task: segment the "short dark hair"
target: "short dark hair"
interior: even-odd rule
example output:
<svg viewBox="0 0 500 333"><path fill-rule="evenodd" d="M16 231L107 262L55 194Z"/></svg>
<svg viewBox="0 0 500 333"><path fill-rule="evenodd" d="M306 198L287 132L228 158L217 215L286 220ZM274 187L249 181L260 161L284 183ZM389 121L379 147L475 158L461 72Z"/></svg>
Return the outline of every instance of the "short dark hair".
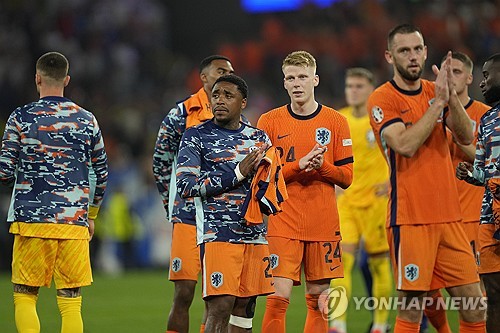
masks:
<svg viewBox="0 0 500 333"><path fill-rule="evenodd" d="M374 77L373 73L369 70L365 68L361 67L351 67L353 68L348 68L345 75L346 78L351 77L361 77L367 79L370 84L374 85Z"/></svg>
<svg viewBox="0 0 500 333"><path fill-rule="evenodd" d="M243 98L247 98L248 94L248 86L246 82L240 77L236 75L232 74L228 74L230 75L224 75L220 77L215 81L214 86L218 83L221 82L227 82L235 84L240 92L242 94Z"/></svg>
<svg viewBox="0 0 500 333"><path fill-rule="evenodd" d="M231 62L230 59L222 55L212 55L203 59L200 63L199 68L199 72L201 73L206 67L210 66L213 61L216 60L225 60L229 62Z"/></svg>
<svg viewBox="0 0 500 333"><path fill-rule="evenodd" d="M472 73L473 67L473 63L470 57L464 53L456 51L453 51L452 54L452 58L460 61L464 64L465 64L467 68L469 68ZM446 60L447 56L446 54L442 59L441 62L442 63Z"/></svg>
<svg viewBox="0 0 500 333"><path fill-rule="evenodd" d="M413 25L405 23L406 24L401 24L395 27L389 32L387 40L388 44L388 49L390 50L394 37L397 34L408 34L416 32L422 35L422 34L419 28Z"/></svg>
<svg viewBox="0 0 500 333"><path fill-rule="evenodd" d="M37 71L41 72L41 74L50 78L57 81L61 81L65 79L68 74L69 67L69 63L66 57L62 54L58 52L48 52L43 55L37 60L36 67Z"/></svg>
<svg viewBox="0 0 500 333"><path fill-rule="evenodd" d="M500 53L495 53L497 54L494 54L487 58L485 62L492 61L493 63L500 62Z"/></svg>

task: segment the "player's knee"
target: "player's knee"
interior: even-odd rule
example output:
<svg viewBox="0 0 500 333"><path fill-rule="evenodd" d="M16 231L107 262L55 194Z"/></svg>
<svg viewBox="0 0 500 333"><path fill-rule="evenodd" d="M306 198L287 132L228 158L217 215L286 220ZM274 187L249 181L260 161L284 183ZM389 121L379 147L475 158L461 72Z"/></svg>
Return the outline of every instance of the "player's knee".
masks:
<svg viewBox="0 0 500 333"><path fill-rule="evenodd" d="M473 323L485 321L486 317L486 308L480 307L482 308L472 309L468 309L464 311L461 311L462 320L466 322Z"/></svg>
<svg viewBox="0 0 500 333"><path fill-rule="evenodd" d="M245 310L247 319L248 318L253 318L255 313L256 303L257 296L253 296L255 297L250 297L250 299L247 305Z"/></svg>
<svg viewBox="0 0 500 333"><path fill-rule="evenodd" d="M58 289L57 292L57 296L61 297L70 298L75 298L81 296L81 288L79 287L75 287L77 288L68 288Z"/></svg>
<svg viewBox="0 0 500 333"><path fill-rule="evenodd" d="M194 295L196 283L180 283L176 282L175 285L175 290L174 301L178 306L182 306L189 307L191 304L194 297Z"/></svg>
<svg viewBox="0 0 500 333"><path fill-rule="evenodd" d="M14 292L17 293L33 295L38 295L39 289L39 287L35 286L31 286L20 284L14 284L13 287Z"/></svg>

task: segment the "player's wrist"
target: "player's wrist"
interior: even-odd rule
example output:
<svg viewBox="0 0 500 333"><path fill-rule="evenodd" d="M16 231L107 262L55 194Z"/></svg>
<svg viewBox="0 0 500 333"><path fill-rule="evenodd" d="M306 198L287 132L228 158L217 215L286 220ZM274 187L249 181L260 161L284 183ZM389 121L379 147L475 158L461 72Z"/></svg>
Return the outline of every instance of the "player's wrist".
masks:
<svg viewBox="0 0 500 333"><path fill-rule="evenodd" d="M235 169L234 170L234 171L236 175L237 179L239 182L245 179L246 177L241 173L240 168L240 163L238 163Z"/></svg>

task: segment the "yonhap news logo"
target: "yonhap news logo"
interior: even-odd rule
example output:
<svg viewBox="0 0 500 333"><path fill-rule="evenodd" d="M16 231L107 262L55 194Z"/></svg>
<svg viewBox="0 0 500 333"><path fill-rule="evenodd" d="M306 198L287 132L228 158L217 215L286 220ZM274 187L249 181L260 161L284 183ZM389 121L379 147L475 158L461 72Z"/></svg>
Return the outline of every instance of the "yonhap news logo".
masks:
<svg viewBox="0 0 500 333"><path fill-rule="evenodd" d="M318 307L322 314L322 317L326 320L331 320L339 317L345 313L347 309L348 304L348 300L347 293L345 288L341 286L336 287L327 289L321 293L318 299Z"/></svg>
<svg viewBox="0 0 500 333"><path fill-rule="evenodd" d="M437 309L450 310L486 310L487 304L487 297L441 297L437 298L429 297L423 297L420 303L419 298L405 297L383 297L379 298L371 297L353 297L348 300L346 289L340 285L336 287L328 289L322 292L318 299L318 307L322 314L324 320L332 320L341 316L346 312L350 301L353 301L354 310L365 310L369 311L378 310L423 310L427 307L432 306Z"/></svg>

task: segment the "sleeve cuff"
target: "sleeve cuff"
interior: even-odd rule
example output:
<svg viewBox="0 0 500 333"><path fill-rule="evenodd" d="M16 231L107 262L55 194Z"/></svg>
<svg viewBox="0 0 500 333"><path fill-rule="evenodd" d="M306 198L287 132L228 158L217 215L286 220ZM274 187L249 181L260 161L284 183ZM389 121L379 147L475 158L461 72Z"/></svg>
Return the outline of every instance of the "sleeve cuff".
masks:
<svg viewBox="0 0 500 333"><path fill-rule="evenodd" d="M243 176L239 168L239 163L238 163L234 171L235 171L235 172L238 182L240 182L247 177Z"/></svg>
<svg viewBox="0 0 500 333"><path fill-rule="evenodd" d="M93 206L89 206L88 217L88 219L92 219L92 220L96 219L98 214L99 208L100 207Z"/></svg>

